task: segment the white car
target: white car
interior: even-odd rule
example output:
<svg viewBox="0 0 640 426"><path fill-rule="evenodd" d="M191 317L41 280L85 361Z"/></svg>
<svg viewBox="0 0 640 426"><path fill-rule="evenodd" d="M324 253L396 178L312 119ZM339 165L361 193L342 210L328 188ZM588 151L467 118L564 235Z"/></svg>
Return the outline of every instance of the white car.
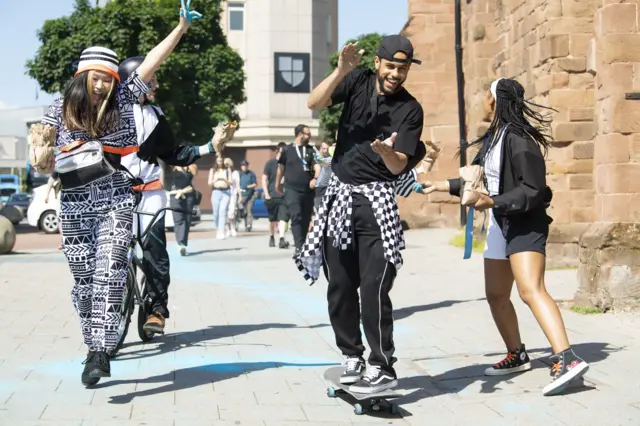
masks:
<svg viewBox="0 0 640 426"><path fill-rule="evenodd" d="M48 203L45 203L47 185L43 185L34 189L32 200L27 211L27 218L29 225L35 227L48 234L54 234L59 232L58 225L58 215L60 211L60 194L57 199L52 188L49 198Z"/></svg>

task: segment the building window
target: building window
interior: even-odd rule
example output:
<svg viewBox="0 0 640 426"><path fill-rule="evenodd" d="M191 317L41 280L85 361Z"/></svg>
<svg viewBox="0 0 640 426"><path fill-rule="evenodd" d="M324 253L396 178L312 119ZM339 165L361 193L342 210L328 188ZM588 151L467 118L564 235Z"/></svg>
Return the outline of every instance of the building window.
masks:
<svg viewBox="0 0 640 426"><path fill-rule="evenodd" d="M327 44L332 44L333 40L333 27L332 16L328 15L326 23L326 29L327 35L326 40Z"/></svg>
<svg viewBox="0 0 640 426"><path fill-rule="evenodd" d="M231 3L232 2L228 3L229 17L229 29L233 31L242 31L244 28L244 4L235 2Z"/></svg>

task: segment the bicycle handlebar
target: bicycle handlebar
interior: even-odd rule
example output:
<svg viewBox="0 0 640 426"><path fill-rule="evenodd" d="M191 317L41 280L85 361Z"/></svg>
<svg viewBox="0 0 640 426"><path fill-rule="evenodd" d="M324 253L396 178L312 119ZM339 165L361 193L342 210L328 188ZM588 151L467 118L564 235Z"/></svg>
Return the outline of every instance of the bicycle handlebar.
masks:
<svg viewBox="0 0 640 426"><path fill-rule="evenodd" d="M168 210L173 211L184 214L192 215L196 214L195 209L190 212L187 211L169 207L165 207L160 209L155 213L151 213L142 211L134 211L135 214L153 216L149 224L141 235L140 232L140 226L137 227L137 234L139 234L134 237L138 244L142 245L142 241L145 239L160 215Z"/></svg>

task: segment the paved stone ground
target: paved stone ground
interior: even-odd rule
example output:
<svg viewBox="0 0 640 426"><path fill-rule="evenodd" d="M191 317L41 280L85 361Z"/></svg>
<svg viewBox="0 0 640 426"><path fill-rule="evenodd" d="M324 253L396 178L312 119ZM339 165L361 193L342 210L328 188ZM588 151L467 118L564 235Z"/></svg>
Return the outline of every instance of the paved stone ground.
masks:
<svg viewBox="0 0 640 426"><path fill-rule="evenodd" d="M344 425L348 424L471 425L640 425L640 315L580 315L566 309L563 313L575 350L592 364L584 384L573 387L566 396L544 398L540 391L548 381L548 345L528 310L514 295L525 342L535 358L535 370L513 377L489 378L482 375L484 367L502 358L504 351L483 296L481 255L464 262L461 250L447 245L454 232L445 229L409 232L404 265L392 293L396 322L395 332L403 418L384 416L354 416L352 406L340 399L327 399L322 374L326 368L340 362L326 312L324 279L311 288L304 284L292 262L290 250L268 249L265 236L245 236L231 240L195 239L190 243L191 257L177 257L175 243L169 243L172 256L171 315L165 336L142 345L133 327L120 357L112 363L112 378L91 389L82 388L79 377L85 352L69 295L71 278L61 253L54 248L22 249L22 254L0 257L0 310L3 314L3 325L0 329L0 425L152 425L156 426L245 425ZM549 271L549 290L557 300L570 300L575 290L575 271Z"/></svg>

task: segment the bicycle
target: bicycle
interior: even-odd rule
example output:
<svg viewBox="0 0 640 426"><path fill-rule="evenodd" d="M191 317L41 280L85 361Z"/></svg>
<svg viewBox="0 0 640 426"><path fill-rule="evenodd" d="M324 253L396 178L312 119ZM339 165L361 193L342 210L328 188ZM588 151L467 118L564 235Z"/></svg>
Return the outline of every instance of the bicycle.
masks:
<svg viewBox="0 0 640 426"><path fill-rule="evenodd" d="M142 260L136 255L136 246L144 247L144 243L152 228L162 213L166 211L174 211L185 214L194 214L190 212L183 211L169 207L164 207L153 214L148 212L136 211L134 213L141 215L153 216L145 230L141 233L142 226L137 226L135 238L133 238L128 251L128 257L127 276L124 289L123 302L121 306L121 320L118 330L118 338L116 346L109 354L111 357L115 357L121 348L127 336L132 316L136 306L138 306L137 330L140 338L143 342L149 342L154 338L154 333L147 333L143 328L148 316L151 312L151 307L147 285L147 278L144 273L142 265ZM138 268L143 276L138 284L137 275Z"/></svg>

